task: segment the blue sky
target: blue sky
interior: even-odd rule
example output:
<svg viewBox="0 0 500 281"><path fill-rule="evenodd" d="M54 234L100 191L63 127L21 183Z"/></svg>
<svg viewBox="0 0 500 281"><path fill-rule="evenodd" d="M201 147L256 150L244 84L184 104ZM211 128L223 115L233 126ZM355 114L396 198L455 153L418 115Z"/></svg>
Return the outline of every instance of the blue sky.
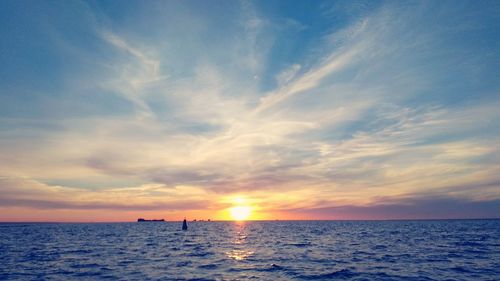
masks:
<svg viewBox="0 0 500 281"><path fill-rule="evenodd" d="M499 92L500 6L497 1L78 1L3 1L0 5L0 205L1 220L98 220L103 209L108 213L106 220L132 220L139 214L163 215L173 219L187 214L225 218L224 210L243 200L254 209L254 219L281 218L318 219L355 218L402 218L497 217L500 210Z"/></svg>

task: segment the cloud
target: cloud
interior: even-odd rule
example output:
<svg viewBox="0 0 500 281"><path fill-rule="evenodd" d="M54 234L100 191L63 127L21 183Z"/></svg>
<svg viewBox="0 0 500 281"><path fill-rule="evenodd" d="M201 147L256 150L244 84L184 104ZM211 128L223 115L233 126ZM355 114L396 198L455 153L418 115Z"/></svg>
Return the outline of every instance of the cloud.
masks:
<svg viewBox="0 0 500 281"><path fill-rule="evenodd" d="M0 207L4 208L21 207L33 209L44 209L53 210L64 209L87 210L142 211L148 211L159 210L168 211L191 210L203 210L212 209L219 206L217 202L213 202L206 198L205 193L201 190L187 186L180 190L169 188L163 185L153 184L134 187L109 188L104 191L99 190L91 191L84 189L50 185L42 183L32 179L11 177L0 177L0 190L2 194L0 197Z"/></svg>
<svg viewBox="0 0 500 281"><path fill-rule="evenodd" d="M150 118L154 115L145 98L145 92L147 87L156 82L166 79L168 76L161 75L160 70L160 61L151 57L141 50L132 46L121 37L108 31L104 31L100 33L104 40L121 51L125 52L125 57L130 57L123 60L124 62L118 63L118 67L114 67L120 76L115 78L117 79L106 82L104 86L121 95L133 103L138 111L140 118Z"/></svg>
<svg viewBox="0 0 500 281"><path fill-rule="evenodd" d="M400 202L380 202L376 204L365 206L342 206L326 208L286 210L288 211L318 219L421 219L465 219L488 218L497 218L500 211L500 200L473 201L461 198L433 197L435 198L422 198L414 199L410 198Z"/></svg>
<svg viewBox="0 0 500 281"><path fill-rule="evenodd" d="M498 199L500 195L495 185L500 164L498 118L498 87L485 89L476 85L472 78L483 70L470 46L450 43L462 42L441 30L453 29L454 16L438 23L428 22L433 10L425 5L417 9L390 3L375 9L347 10L349 20L338 26L330 23L331 12L323 14L326 28L318 32L311 23L285 17L269 18L250 2L231 14L229 27L214 28L216 15L208 12L193 18L188 4L173 17L147 18L155 32L144 32L133 18L121 28L104 24L114 19L95 20L92 29L98 41L85 47L83 59L100 50L99 68L93 68L95 62L75 71L77 77L63 82L62 92L80 94L75 104L84 99L92 106L122 102L133 108L108 115L65 116L58 121L17 120L0 117L0 124L8 129L0 131L0 170L12 183L2 182L1 205L40 208L151 210L221 207L221 199L232 194L246 194L264 209L297 209L339 212L345 209L357 216L372 211L380 217L407 204L413 205L404 215L423 214L419 209L440 203L417 199L420 193L438 194L446 205L461 204L472 207L471 215L480 213L479 203ZM276 47L285 30L292 29L297 39L286 41L308 49L283 59ZM478 71L475 75L455 62L468 51L467 63ZM451 209L439 209L435 214L452 215ZM409 195L404 203L392 201ZM380 201L382 194L393 208ZM63 107L50 106L47 110L58 111ZM105 51L91 47L100 43Z"/></svg>
<svg viewBox="0 0 500 281"><path fill-rule="evenodd" d="M0 207L22 207L34 209L63 210L103 210L126 211L166 211L199 210L206 210L210 208L210 203L206 201L184 201L178 200L174 202L149 202L142 204L129 204L121 203L123 204L108 202L87 202L83 203L79 202L72 202L68 200L63 201L49 200L25 199L6 199L0 198Z"/></svg>
<svg viewBox="0 0 500 281"><path fill-rule="evenodd" d="M260 112L281 102L296 94L306 91L315 87L327 76L335 72L340 70L351 62L360 51L360 47L355 46L350 49L340 53L332 55L323 62L321 66L311 70L300 77L274 92L273 92L262 98L259 107L256 108L256 112Z"/></svg>
<svg viewBox="0 0 500 281"><path fill-rule="evenodd" d="M114 34L109 32L103 32L102 36L104 40L110 43L116 47L129 53L141 61L142 64L148 66L149 74L154 77L158 75L159 71L159 62L150 58L138 49L132 47L121 38Z"/></svg>

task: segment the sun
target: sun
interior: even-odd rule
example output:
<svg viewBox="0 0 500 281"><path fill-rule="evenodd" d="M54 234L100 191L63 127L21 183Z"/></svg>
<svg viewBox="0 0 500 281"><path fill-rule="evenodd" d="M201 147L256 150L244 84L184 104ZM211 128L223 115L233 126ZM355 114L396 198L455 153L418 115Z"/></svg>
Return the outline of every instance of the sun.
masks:
<svg viewBox="0 0 500 281"><path fill-rule="evenodd" d="M237 221L241 221L245 220L249 218L251 214L251 208L248 206L236 206L231 208L230 207L229 211L232 218Z"/></svg>

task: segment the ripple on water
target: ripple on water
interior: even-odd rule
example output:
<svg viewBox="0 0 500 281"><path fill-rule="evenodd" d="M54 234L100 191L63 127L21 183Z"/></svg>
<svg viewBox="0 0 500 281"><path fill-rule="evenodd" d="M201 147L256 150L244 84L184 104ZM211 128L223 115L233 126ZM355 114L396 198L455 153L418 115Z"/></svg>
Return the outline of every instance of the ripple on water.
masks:
<svg viewBox="0 0 500 281"><path fill-rule="evenodd" d="M26 224L22 226L0 223L0 279L26 280L47 279L63 280L81 278L85 279L182 280L244 280L249 279L268 280L494 280L500 273L498 265L500 238L500 221L496 220L475 221L328 222L249 222L237 224L226 222L199 223L191 225L188 231L180 232L178 223L140 224L134 223L112 224Z"/></svg>
<svg viewBox="0 0 500 281"><path fill-rule="evenodd" d="M218 267L218 265L214 264L206 264L198 266L198 268L203 269L207 269L211 270L219 268Z"/></svg>

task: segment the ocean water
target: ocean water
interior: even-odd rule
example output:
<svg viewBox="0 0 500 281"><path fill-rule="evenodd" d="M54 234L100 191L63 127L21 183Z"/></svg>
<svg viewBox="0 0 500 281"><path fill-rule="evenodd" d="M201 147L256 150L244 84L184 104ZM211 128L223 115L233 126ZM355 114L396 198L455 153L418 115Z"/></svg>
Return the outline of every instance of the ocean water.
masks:
<svg viewBox="0 0 500 281"><path fill-rule="evenodd" d="M0 223L0 280L94 280L98 279L143 280L377 280L500 280L500 220L451 220L447 221L310 221L230 222L203 222L189 223L189 231L181 231L181 222L131 223L58 224L46 223L34 224L14 223Z"/></svg>

